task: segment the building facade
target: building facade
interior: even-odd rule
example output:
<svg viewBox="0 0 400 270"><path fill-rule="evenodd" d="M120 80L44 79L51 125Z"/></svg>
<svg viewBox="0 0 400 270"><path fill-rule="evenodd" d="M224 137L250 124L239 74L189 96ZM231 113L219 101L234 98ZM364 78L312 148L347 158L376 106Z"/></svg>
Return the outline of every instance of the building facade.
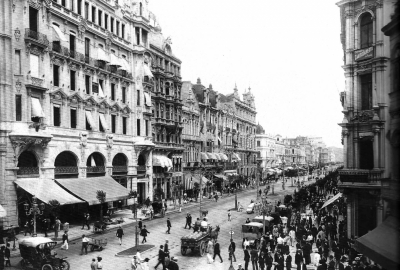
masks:
<svg viewBox="0 0 400 270"><path fill-rule="evenodd" d="M340 171L340 182L339 187L344 193L347 200L347 228L348 238L352 235L360 237L372 230L383 221L384 215L381 193L382 180L392 175L392 169L389 165L392 152L387 134L391 130L389 109L390 77L390 40L381 30L383 26L389 23L390 17L394 10L395 1L351 1L345 0L337 3L340 9L341 19L341 39L344 56L345 91L341 93L341 99L344 117L341 124L342 130L342 140L344 148L344 169Z"/></svg>

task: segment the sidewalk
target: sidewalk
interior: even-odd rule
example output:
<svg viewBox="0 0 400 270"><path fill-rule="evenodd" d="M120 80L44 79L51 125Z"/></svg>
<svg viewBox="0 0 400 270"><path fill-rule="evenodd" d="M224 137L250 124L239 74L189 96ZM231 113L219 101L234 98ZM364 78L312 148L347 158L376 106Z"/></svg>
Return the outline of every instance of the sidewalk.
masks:
<svg viewBox="0 0 400 270"><path fill-rule="evenodd" d="M116 224L108 225L105 232L114 231L120 226L124 228L130 226L136 222L130 209L125 209L116 211L112 216L112 218L121 218L125 221L120 224ZM82 230L80 225L73 225L69 227L68 236L69 242L80 239L84 233L86 237L90 237L98 233L93 232L93 222L90 225L90 231L86 227ZM18 245L18 241L30 237L29 233L26 237L23 232L22 232L15 236L19 240L15 242L16 249L11 251L11 257L19 257L20 255ZM199 205L199 201L197 202L193 202L182 205L182 212L183 210L195 207ZM173 213L179 212L179 205L174 210L172 204L168 209L164 215L169 215ZM61 239L64 231L59 231L58 236L57 243L57 247L61 246L62 242ZM137 219L149 220L149 217L145 217L140 210L137 214ZM216 201L213 199L202 199L202 205L206 205ZM239 193L255 191L255 188L247 188L237 192ZM53 239L55 235L54 231L48 231L48 237ZM228 197L234 196L234 193L229 196L225 195L224 196L220 196L219 200L222 200ZM44 233L39 232L36 236L44 237ZM13 242L10 242L11 248L13 247Z"/></svg>

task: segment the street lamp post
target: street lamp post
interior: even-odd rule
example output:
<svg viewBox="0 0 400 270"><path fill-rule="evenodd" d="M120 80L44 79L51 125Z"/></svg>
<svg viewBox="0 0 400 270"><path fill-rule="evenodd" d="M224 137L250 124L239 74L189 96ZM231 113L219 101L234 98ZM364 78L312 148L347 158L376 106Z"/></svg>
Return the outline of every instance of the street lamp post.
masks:
<svg viewBox="0 0 400 270"><path fill-rule="evenodd" d="M262 161L262 158L258 158L256 159L257 169L257 175L256 173L257 179L257 189L256 193L257 191L256 197L258 200L259 196L259 184L260 178L259 180L260 176L260 169Z"/></svg>
<svg viewBox="0 0 400 270"><path fill-rule="evenodd" d="M229 256L230 260L230 266L228 270L235 270L232 263L232 256L231 251L228 252L230 252ZM230 233L230 238L232 241L232 239L234 232L232 229L232 227L229 233Z"/></svg>
<svg viewBox="0 0 400 270"><path fill-rule="evenodd" d="M284 157L282 162L283 166L283 176L282 189L285 190L285 169L284 171L285 162Z"/></svg>
<svg viewBox="0 0 400 270"><path fill-rule="evenodd" d="M138 236L138 228L137 211L137 203L136 205L137 199L137 191L130 190L129 197L133 199L135 201L133 202L134 208L135 228L135 241L136 251L138 251L138 245L139 241Z"/></svg>
<svg viewBox="0 0 400 270"><path fill-rule="evenodd" d="M24 209L26 213L27 217L28 216L33 214L34 222L34 229L33 236L35 237L37 236L36 229L36 215L43 215L45 207L45 204L43 203L38 204L37 202L37 198L34 196L33 195L31 207L30 209L28 203L24 203Z"/></svg>
<svg viewBox="0 0 400 270"><path fill-rule="evenodd" d="M262 206L263 222L263 233L265 236L265 212L266 208L265 210L266 197L264 194L262 197Z"/></svg>

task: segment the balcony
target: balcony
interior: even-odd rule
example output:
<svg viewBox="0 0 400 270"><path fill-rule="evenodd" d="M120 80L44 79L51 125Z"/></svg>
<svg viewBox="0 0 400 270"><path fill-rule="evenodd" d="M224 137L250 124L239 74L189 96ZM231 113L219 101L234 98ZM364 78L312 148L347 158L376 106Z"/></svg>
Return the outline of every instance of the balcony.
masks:
<svg viewBox="0 0 400 270"><path fill-rule="evenodd" d="M49 42L46 35L43 34L39 32L34 31L28 28L26 28L25 31L25 41L32 42L37 45L42 47L45 48L49 46Z"/></svg>
<svg viewBox="0 0 400 270"><path fill-rule="evenodd" d="M236 170L237 169L237 165L227 164L226 164L224 168L224 170Z"/></svg>
<svg viewBox="0 0 400 270"><path fill-rule="evenodd" d="M357 184L379 184L380 186L380 180L382 179L383 175L383 170L374 170L354 169L341 169L343 170L339 170L340 181L346 185L350 183Z"/></svg>
<svg viewBox="0 0 400 270"><path fill-rule="evenodd" d="M105 166L88 166L87 169L87 173L105 173Z"/></svg>
<svg viewBox="0 0 400 270"><path fill-rule="evenodd" d="M84 62L85 60L85 56L81 53L74 51L69 50L71 51L69 51L70 55L69 53L70 58L74 59L75 60L80 62Z"/></svg>
<svg viewBox="0 0 400 270"><path fill-rule="evenodd" d="M33 176L38 177L39 175L39 167L19 167L18 172L17 170L17 175L20 176Z"/></svg>
<svg viewBox="0 0 400 270"><path fill-rule="evenodd" d="M53 42L51 47L51 51L67 57L70 57L70 53L69 49L65 47L60 45L59 43L55 42Z"/></svg>
<svg viewBox="0 0 400 270"><path fill-rule="evenodd" d="M128 167L126 166L113 166L113 173L118 172L128 172Z"/></svg>
<svg viewBox="0 0 400 270"><path fill-rule="evenodd" d="M78 174L78 167L76 166L57 166L59 167L55 167L55 175L65 175L74 174Z"/></svg>

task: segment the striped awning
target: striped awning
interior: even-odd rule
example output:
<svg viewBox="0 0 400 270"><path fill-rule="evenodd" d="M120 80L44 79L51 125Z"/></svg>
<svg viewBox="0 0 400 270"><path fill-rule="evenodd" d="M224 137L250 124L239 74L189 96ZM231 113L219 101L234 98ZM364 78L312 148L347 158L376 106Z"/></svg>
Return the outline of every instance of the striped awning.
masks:
<svg viewBox="0 0 400 270"><path fill-rule="evenodd" d="M202 152L200 154L201 160L206 160L210 159L208 155L206 154L208 153Z"/></svg>

